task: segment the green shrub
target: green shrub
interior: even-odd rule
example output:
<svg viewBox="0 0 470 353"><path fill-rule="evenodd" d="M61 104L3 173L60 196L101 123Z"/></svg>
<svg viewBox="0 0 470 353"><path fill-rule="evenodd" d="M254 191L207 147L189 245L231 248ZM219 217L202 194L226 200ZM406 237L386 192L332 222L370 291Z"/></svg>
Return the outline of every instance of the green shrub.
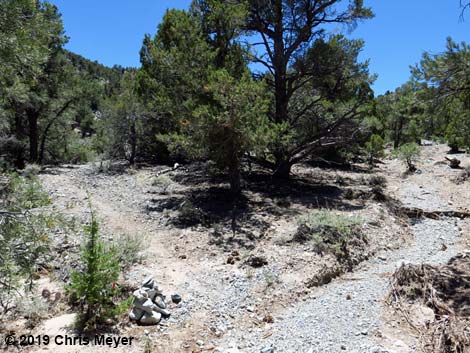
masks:
<svg viewBox="0 0 470 353"><path fill-rule="evenodd" d="M27 164L24 169L22 175L27 178L31 178L39 174L41 170L41 166L40 166L36 164Z"/></svg>
<svg viewBox="0 0 470 353"><path fill-rule="evenodd" d="M7 182L2 191L2 201L0 208L5 211L0 216L0 315L9 312L13 307L15 300L20 289L27 292L32 289L34 276L40 263L47 263L47 258L50 243L48 235L60 224L59 215L50 215L41 211L29 212L29 209L41 206L50 202L46 194L42 191L41 186L36 179L32 180L22 177L12 175L6 177Z"/></svg>
<svg viewBox="0 0 470 353"><path fill-rule="evenodd" d="M18 310L21 315L27 320L27 326L32 328L36 326L39 322L47 317L49 309L49 305L43 298L39 297L34 297L32 298L21 298L18 305Z"/></svg>
<svg viewBox="0 0 470 353"><path fill-rule="evenodd" d="M134 264L141 263L145 258L142 252L145 248L145 237L141 235L134 235L124 234L117 237L117 239L112 242L111 247L111 251L115 254L115 258L119 265L123 270L130 268Z"/></svg>
<svg viewBox="0 0 470 353"><path fill-rule="evenodd" d="M408 143L402 145L396 149L395 148L394 155L396 156L405 163L407 167L409 172L412 172L416 170L415 164L419 158L420 152L420 148L418 144L414 143Z"/></svg>
<svg viewBox="0 0 470 353"><path fill-rule="evenodd" d="M340 262L349 262L353 248L359 248L363 247L366 240L360 228L361 220L356 217L348 217L337 214L331 211L319 210L307 214L298 218L298 229L294 236L294 241L303 242L309 241L314 246L314 250L319 254L330 253L334 255Z"/></svg>
<svg viewBox="0 0 470 353"><path fill-rule="evenodd" d="M48 205L52 202L51 201L47 193L43 190L38 178L32 175L27 178L13 174L13 175L8 176L9 180L9 186L8 184L9 194L7 204L8 204L7 208L11 211L18 211L26 209L31 209Z"/></svg>
<svg viewBox="0 0 470 353"><path fill-rule="evenodd" d="M67 288L71 300L73 304L77 305L79 311L76 323L77 329L82 332L91 332L96 330L109 319L118 314L119 306L114 303L113 299L118 293L115 283L117 282L119 274L119 265L113 251L105 246L99 235L98 223L93 211L91 214L91 224L85 228L86 236L86 241L81 252L81 260L82 270L71 273L71 283Z"/></svg>
<svg viewBox="0 0 470 353"><path fill-rule="evenodd" d="M96 156L96 152L94 151L93 140L90 138L77 138L72 141L68 147L67 152L64 157L65 161L76 164L86 163L92 161Z"/></svg>
<svg viewBox="0 0 470 353"><path fill-rule="evenodd" d="M162 194L167 194L169 191L171 194L171 189L174 184L172 179L167 175L163 174L158 176L154 178L152 182L152 186L154 186L158 188Z"/></svg>
<svg viewBox="0 0 470 353"><path fill-rule="evenodd" d="M365 147L369 164L372 165L374 164L374 160L379 158L383 158L385 154L384 153L384 142L381 136L374 134L373 134L368 142L366 142Z"/></svg>
<svg viewBox="0 0 470 353"><path fill-rule="evenodd" d="M387 180L384 176L378 175L374 175L370 177L368 181L368 184L372 186L376 186L385 187L387 184Z"/></svg>
<svg viewBox="0 0 470 353"><path fill-rule="evenodd" d="M178 215L176 221L177 225L188 226L192 226L200 224L204 225L208 225L210 223L207 214L204 212L190 201L186 199L181 205L178 211Z"/></svg>

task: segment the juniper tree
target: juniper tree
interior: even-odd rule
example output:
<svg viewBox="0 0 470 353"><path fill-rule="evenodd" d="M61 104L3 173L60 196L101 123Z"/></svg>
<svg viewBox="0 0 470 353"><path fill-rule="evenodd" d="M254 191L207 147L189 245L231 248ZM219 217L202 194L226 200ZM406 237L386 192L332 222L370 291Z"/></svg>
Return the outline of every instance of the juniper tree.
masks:
<svg viewBox="0 0 470 353"><path fill-rule="evenodd" d="M255 47L262 47L252 56L252 61L265 67L267 73L266 77L274 99L273 106L269 116L271 121L276 125L277 134L276 141L271 148L271 158L265 159L274 171L275 176L285 178L289 176L292 165L302 160L320 145L335 143L329 138L332 131L337 131L340 125L358 114L358 105L345 105L339 92L327 92L316 94L308 93L314 99L299 101L295 99L306 86L310 85L311 89L315 89L315 83L327 76L331 80L329 89L334 89L335 84L349 84L352 90L356 91L359 99L368 91L367 85L371 81L365 77L361 83L354 79L348 83L349 70L362 70L355 63L338 75L342 71L337 57L326 55L320 49L323 39L327 34L326 25L333 24L355 26L358 21L372 17L371 10L363 6L363 0L342 1L338 0L299 0L295 1L279 0L247 0L248 15L244 28L247 35L254 35L255 40L251 44ZM324 112L319 112L320 116L330 115L323 127L308 136L304 135L301 139L289 137L293 131L300 132L306 125L312 126L309 121L312 111L324 110L328 97L336 98ZM342 108L333 116L331 108L338 104L343 104ZM334 42L330 48L324 48L327 52L334 49ZM315 60L317 53L323 60ZM313 59L316 65L308 65ZM354 57L355 51L348 51ZM350 94L345 100L350 101Z"/></svg>
<svg viewBox="0 0 470 353"><path fill-rule="evenodd" d="M244 49L234 41L241 31L235 27L236 21L225 19L230 9L235 10L234 17L238 13L243 13L243 8L228 4L226 8L218 1L200 1L194 3L190 12L174 10L167 11L155 37L146 36L141 53L142 69L138 72L139 91L149 108L155 110L169 133L162 132L158 137L169 143L170 149L183 150L193 158L201 157L214 160L220 168L228 171L231 189L236 195L240 190L240 168L241 158L247 150L255 148L255 142L264 143L261 135L265 129L265 113L266 107L265 88L262 82L255 82L249 75L244 58ZM202 10L209 7L216 10L214 14L209 15Z"/></svg>

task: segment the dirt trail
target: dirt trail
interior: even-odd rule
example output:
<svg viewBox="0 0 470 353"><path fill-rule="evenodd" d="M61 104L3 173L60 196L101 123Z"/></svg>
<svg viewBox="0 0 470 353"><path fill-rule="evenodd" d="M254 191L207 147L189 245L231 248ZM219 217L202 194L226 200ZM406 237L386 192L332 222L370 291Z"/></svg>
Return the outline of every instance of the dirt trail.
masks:
<svg viewBox="0 0 470 353"><path fill-rule="evenodd" d="M119 233L140 234L146 239L147 260L125 275L136 283L151 274L162 286L165 293L179 292L184 298L184 305L174 309L168 332L155 330L158 352L183 352L198 351L195 340L204 340L204 349L212 348L214 352L241 352L258 353L264 347L273 346L276 352L325 353L346 351L358 353L389 352L397 353L414 352L415 339L398 331L383 319L383 300L386 294L389 275L402 261L413 263L427 262L442 264L462 249L459 239L462 229L468 226L468 222L455 219L427 220L416 221L411 227L414 238L412 242L397 250L379 253L376 258L362 264L356 270L314 291L302 300L286 300L290 287L283 287L283 298L272 297L270 293L253 297L253 287L266 280L266 272L257 272L252 279L240 268L227 266L223 257L205 248L207 239L189 229L177 230L161 224L159 220L147 215L142 205L149 201L148 187L152 172L140 172L137 176L126 173L112 177L93 174L90 166L72 169L58 168L52 173L40 176L52 195L56 209L82 217L87 208L87 192L91 192L93 206L99 216L105 234L112 236ZM402 179L397 172L403 168L394 161L388 161L382 171L389 176L389 190L407 206L433 210L465 210L469 200L467 194L451 200L442 196L452 187L443 183L449 176L437 176L433 158L434 150L428 147L421 169L422 173ZM254 305L270 310L274 319L273 323L263 323L259 312L249 308ZM131 333L138 336L142 334L142 327ZM87 352L87 348L81 348L79 352ZM270 263L271 270L277 266Z"/></svg>

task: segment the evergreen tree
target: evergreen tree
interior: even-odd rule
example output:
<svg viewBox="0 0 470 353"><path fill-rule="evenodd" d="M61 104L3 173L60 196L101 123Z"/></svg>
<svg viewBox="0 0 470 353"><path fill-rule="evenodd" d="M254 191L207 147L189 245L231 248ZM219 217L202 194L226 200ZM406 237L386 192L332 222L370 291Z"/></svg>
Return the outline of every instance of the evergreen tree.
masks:
<svg viewBox="0 0 470 353"><path fill-rule="evenodd" d="M248 149L254 148L255 141L261 143L265 140L260 136L265 129L265 109L266 104L264 84L253 81L247 70L242 47L236 43L237 28L221 27L234 25L232 21L218 21L227 16L228 8L222 8L220 2L212 1L194 3L191 12L172 10L167 12L154 39L146 35L141 53L142 68L139 72L139 90L148 107L165 120L160 138L168 143L170 150L183 151L192 158L208 158L214 160L221 169L228 169L231 191L237 194L240 190L240 166L241 158ZM216 13L209 16L202 10L210 6L217 9ZM224 44L223 48L219 47L220 42ZM239 11L243 13L243 7Z"/></svg>
<svg viewBox="0 0 470 353"><path fill-rule="evenodd" d="M272 161L268 159L277 177L285 178L289 176L291 166L309 156L315 148L324 143L328 144L333 143L328 135L331 129L335 130L350 117L356 116L357 106L341 109L333 119L329 118L329 128L301 139L291 138L292 131L303 129L307 124L299 124L300 121L309 121L311 112L317 107L324 108L326 101L320 97L317 105L315 95L312 101L304 100L299 104L297 97L307 84L314 88L316 82L321 81L323 75L338 79L337 83L347 82L348 70L354 70L354 66L344 70L332 67L338 58L325 55L325 52L338 53L333 42L328 46L322 45L322 39L326 33L325 25L333 23L353 26L360 20L372 17L372 12L364 6L362 0L346 1L330 0L289 1L283 0L248 0L248 16L244 28L247 35L254 34L255 40L254 47L261 46L261 50L253 56L252 60L264 66L268 72L266 76L274 98L270 119L276 125L277 137L271 149ZM368 79L360 83L353 79L353 87L359 97L366 95ZM319 54L323 60L315 60L320 66L307 64ZM330 106L345 103L337 99ZM342 76L333 75L330 69L337 73L343 71ZM344 47L343 53L355 54ZM342 96L333 94L329 96L341 97Z"/></svg>
<svg viewBox="0 0 470 353"><path fill-rule="evenodd" d="M73 302L78 305L79 313L77 320L77 326L80 331L93 331L97 329L99 324L103 324L107 318L112 318L115 314L116 305L113 301L113 296L117 293L113 283L117 282L119 273L119 265L115 259L112 251L106 248L99 235L98 223L94 212L91 212L91 224L85 228L87 239L81 253L81 257L83 268L81 271L76 271L71 274L71 283L68 289Z"/></svg>
<svg viewBox="0 0 470 353"><path fill-rule="evenodd" d="M429 97L428 104L435 106L435 115L439 121L439 134L445 137L452 150L455 151L461 148L470 148L470 45L463 43L457 44L449 37L446 44L446 51L441 54L430 54L425 52L420 63L413 68L414 79L420 82L425 82L428 86L432 88L432 95Z"/></svg>

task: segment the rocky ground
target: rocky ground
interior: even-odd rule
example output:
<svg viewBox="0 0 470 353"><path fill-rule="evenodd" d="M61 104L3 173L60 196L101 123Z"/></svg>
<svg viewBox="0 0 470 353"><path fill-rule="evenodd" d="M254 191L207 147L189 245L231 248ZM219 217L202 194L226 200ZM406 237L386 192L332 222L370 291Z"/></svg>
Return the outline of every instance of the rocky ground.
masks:
<svg viewBox="0 0 470 353"><path fill-rule="evenodd" d="M191 166L170 172L171 184L162 191L161 186L153 186L155 177L162 168L148 168L99 171L97 166L48 168L40 177L53 200L53 208L84 223L89 217L87 194L99 217L103 236L112 239L123 233L144 238L145 260L131 267L124 275L122 281L138 287L145 278L152 275L167 296L178 292L183 298L182 303L169 305L172 316L157 326L140 326L124 321L120 326L120 336L136 336L137 342L131 347L109 348L109 352L141 352L147 340L155 352L356 352L416 352L416 337L404 328L398 316L389 315L384 302L391 273L401 262L442 264L464 248L470 221L451 218L414 220L410 224L393 212L388 202L375 200L370 181L372 175L365 170L338 171L302 166L294 170L295 177L291 185L271 187L263 174L251 176L243 198L235 205L228 203L222 179L200 166ZM396 160L387 160L377 168L377 174L386 176L388 183L385 193L394 197L407 207L417 207L428 211L447 210L468 211L470 196L468 185L451 182L459 172L442 163L446 154L444 145L424 147L416 175L403 176L404 166ZM362 257L369 258L353 270L318 288L307 285L312 277L335 264L331 256L321 256L312 251L311 245L290 242L297 226L296 217L318 208L326 208L347 216L360 217L362 230L369 238L369 247ZM63 310L34 329L33 333L52 334L64 333L74 316ZM190 226L175 223L182 206L190 204L198 211L203 224ZM59 267L66 268L80 240L78 236L69 240L71 254L58 254ZM48 276L40 279L41 287L61 288L60 276ZM249 266L253 256L261 257L267 263L260 267ZM46 347L50 352L69 352L70 347ZM94 347L73 347L74 352L92 352ZM470 163L468 156L458 156L465 165Z"/></svg>

